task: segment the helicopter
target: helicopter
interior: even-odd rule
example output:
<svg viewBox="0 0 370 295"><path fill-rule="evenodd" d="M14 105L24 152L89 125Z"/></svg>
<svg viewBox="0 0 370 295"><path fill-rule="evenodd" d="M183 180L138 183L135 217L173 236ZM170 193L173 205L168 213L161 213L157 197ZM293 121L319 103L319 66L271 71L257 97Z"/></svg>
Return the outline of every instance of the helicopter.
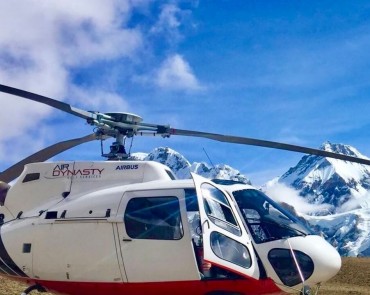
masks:
<svg viewBox="0 0 370 295"><path fill-rule="evenodd" d="M169 168L157 162L131 160L125 149L125 138L143 135L200 137L233 144L252 145L328 157L370 165L370 160L289 144L244 137L172 128L168 125L145 123L139 115L121 112L104 113L82 110L60 101L6 85L0 85L0 92L45 104L64 112L81 118L94 127L94 133L82 137L59 142L33 154L0 173L0 274L14 280L22 281L29 285L21 295L29 294L34 291L73 295L160 294L226 295L281 294L295 293L306 294L318 294L321 285L337 274L341 266L341 258L335 248L300 222L298 218L283 206L275 202L259 190L248 184L217 179L211 181L193 173L191 179L178 180ZM58 154L86 142L114 138L109 153L103 155L108 161L70 161L44 162Z"/></svg>

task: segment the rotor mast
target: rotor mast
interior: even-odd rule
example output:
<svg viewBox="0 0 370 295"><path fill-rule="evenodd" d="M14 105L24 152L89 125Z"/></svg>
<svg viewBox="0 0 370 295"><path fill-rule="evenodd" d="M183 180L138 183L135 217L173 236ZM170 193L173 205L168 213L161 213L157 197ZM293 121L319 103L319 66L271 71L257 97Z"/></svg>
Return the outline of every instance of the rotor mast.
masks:
<svg viewBox="0 0 370 295"><path fill-rule="evenodd" d="M110 160L126 160L130 156L126 151L125 144L126 138L132 138L136 135L144 135L148 134L152 135L159 134L165 137L170 135L166 133L162 135L159 130L169 130L169 126L164 126L152 124L142 123L143 119L139 116L135 114L119 112L115 113L103 113L92 112L94 116L94 119L86 119L89 125L96 126L95 135L102 140L112 136L115 140L110 147L109 153L105 154L102 147L102 156Z"/></svg>

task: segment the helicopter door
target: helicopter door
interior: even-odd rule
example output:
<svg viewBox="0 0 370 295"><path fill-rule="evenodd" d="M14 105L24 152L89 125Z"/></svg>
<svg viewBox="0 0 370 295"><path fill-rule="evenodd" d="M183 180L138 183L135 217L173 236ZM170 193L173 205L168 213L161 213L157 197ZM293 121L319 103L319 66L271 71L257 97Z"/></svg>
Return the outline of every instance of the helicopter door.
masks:
<svg viewBox="0 0 370 295"><path fill-rule="evenodd" d="M131 282L151 282L200 280L200 278L194 254L187 222L187 215L185 207L185 194L184 189L167 189L165 190L151 190L130 192L126 192L123 196L119 211L122 216L124 223L118 223L121 253L128 281Z"/></svg>
<svg viewBox="0 0 370 295"><path fill-rule="evenodd" d="M202 228L204 259L214 265L243 276L259 279L259 270L255 253L249 236L241 225L243 224L234 207L233 202L226 192L225 192L214 183L202 177L192 173L192 175L196 188L199 205L199 210Z"/></svg>

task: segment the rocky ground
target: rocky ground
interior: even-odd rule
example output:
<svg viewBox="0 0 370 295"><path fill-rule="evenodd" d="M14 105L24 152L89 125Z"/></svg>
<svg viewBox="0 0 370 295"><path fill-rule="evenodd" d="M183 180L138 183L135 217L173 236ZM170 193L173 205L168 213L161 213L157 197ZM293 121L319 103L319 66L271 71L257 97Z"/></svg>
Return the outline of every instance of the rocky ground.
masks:
<svg viewBox="0 0 370 295"><path fill-rule="evenodd" d="M328 295L348 295L354 295L365 294L370 295L370 258L343 258L343 264L341 270L338 275L322 286L321 290L321 294Z"/></svg>
<svg viewBox="0 0 370 295"><path fill-rule="evenodd" d="M319 294L326 295L370 295L370 258L343 258L343 265L341 270L337 276L322 286ZM25 288L25 286L17 282L10 281L4 278L0 277L0 295L20 295ZM31 292L32 295L42 294L45 295L51 295L51 293L45 293Z"/></svg>

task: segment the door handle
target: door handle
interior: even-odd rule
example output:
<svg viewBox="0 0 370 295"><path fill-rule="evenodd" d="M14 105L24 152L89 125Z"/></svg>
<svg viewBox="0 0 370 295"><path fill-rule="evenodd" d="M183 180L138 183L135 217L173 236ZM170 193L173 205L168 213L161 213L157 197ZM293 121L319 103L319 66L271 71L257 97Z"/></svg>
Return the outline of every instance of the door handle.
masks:
<svg viewBox="0 0 370 295"><path fill-rule="evenodd" d="M130 242L133 240L129 238L123 238L122 241L125 242Z"/></svg>
<svg viewBox="0 0 370 295"><path fill-rule="evenodd" d="M204 231L205 225L207 222L207 226L209 230L210 228L210 227L208 219L204 221L202 225L203 233Z"/></svg>

